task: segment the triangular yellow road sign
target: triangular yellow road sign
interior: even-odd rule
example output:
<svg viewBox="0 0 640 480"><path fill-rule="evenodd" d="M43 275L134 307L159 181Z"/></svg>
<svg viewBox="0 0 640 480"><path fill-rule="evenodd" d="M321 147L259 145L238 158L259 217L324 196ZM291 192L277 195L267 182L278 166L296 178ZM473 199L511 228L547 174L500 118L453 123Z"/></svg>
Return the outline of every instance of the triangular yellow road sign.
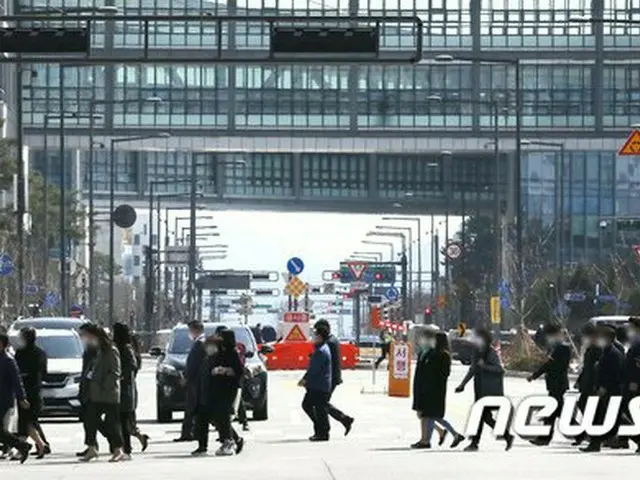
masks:
<svg viewBox="0 0 640 480"><path fill-rule="evenodd" d="M285 339L285 341L294 342L303 342L307 340L299 325L294 325Z"/></svg>
<svg viewBox="0 0 640 480"><path fill-rule="evenodd" d="M620 150L619 149L618 155L623 156L631 156L640 155L640 131L636 129L629 136L627 140Z"/></svg>

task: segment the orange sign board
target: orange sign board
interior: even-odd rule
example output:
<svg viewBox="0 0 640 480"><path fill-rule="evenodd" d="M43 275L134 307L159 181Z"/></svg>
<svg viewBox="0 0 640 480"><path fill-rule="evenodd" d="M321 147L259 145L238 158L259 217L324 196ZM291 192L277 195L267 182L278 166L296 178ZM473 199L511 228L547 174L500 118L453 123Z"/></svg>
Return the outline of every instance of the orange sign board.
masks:
<svg viewBox="0 0 640 480"><path fill-rule="evenodd" d="M437 304L438 308L443 309L446 305L446 297L443 295L439 295L437 298Z"/></svg>
<svg viewBox="0 0 640 480"><path fill-rule="evenodd" d="M295 324L285 339L286 342L304 342L307 340L304 334L299 325Z"/></svg>
<svg viewBox="0 0 640 480"><path fill-rule="evenodd" d="M377 329L381 328L382 324L382 319L381 310L379 306L371 306L370 309L370 323L372 328Z"/></svg>
<svg viewBox="0 0 640 480"><path fill-rule="evenodd" d="M388 392L389 396L400 397L409 397L411 392L412 349L410 344L399 342L392 343L390 354L390 362L388 382Z"/></svg>
<svg viewBox="0 0 640 480"><path fill-rule="evenodd" d="M640 130L635 129L629 136L625 143L619 151L617 155L624 156L631 156L640 155Z"/></svg>

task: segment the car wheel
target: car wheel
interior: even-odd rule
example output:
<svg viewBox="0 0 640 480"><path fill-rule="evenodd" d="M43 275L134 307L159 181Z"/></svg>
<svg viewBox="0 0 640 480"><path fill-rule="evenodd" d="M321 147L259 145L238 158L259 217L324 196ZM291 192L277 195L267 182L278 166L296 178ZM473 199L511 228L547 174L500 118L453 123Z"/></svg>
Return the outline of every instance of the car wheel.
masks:
<svg viewBox="0 0 640 480"><path fill-rule="evenodd" d="M254 408L252 416L253 420L258 421L266 421L268 418L268 402L266 398L265 400L261 407L259 408Z"/></svg>

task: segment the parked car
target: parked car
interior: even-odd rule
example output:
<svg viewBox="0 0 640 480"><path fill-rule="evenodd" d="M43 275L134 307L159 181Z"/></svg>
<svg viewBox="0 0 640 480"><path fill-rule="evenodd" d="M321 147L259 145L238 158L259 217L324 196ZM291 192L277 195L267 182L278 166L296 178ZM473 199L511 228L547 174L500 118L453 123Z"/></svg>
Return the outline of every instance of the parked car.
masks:
<svg viewBox="0 0 640 480"><path fill-rule="evenodd" d="M180 325L173 328L166 347L151 347L149 354L158 357L156 376L157 389L156 393L157 421L161 423L171 422L174 411L184 411L185 405L185 388L180 384L186 365L186 360L192 345L186 325ZM262 355L272 352L272 348L266 345L261 346L259 350L252 332L248 326L239 324L205 323L205 335L213 334L218 327L224 325L233 330L237 341L243 343L246 348L246 365L248 380L244 384L242 394L242 400L247 410L253 411L253 420L264 420L268 418L267 370Z"/></svg>
<svg viewBox="0 0 640 480"><path fill-rule="evenodd" d="M36 344L45 351L47 358L47 371L43 378L42 391L42 397L43 403L42 416L78 416L80 407L79 397L79 385L81 377L83 346L78 334L72 329L65 330L61 329L36 329ZM15 330L10 335L10 341L14 347L19 336Z"/></svg>
<svg viewBox="0 0 640 480"><path fill-rule="evenodd" d="M24 318L19 318L13 322L9 328L9 335L16 335L22 328L29 327L38 330L44 329L51 330L78 330L79 327L90 320L71 317L26 317Z"/></svg>
<svg viewBox="0 0 640 480"><path fill-rule="evenodd" d="M451 330L448 335L453 359L459 361L464 365L470 365L472 360L473 354L475 347L473 341L473 330L467 329L462 336L457 330Z"/></svg>

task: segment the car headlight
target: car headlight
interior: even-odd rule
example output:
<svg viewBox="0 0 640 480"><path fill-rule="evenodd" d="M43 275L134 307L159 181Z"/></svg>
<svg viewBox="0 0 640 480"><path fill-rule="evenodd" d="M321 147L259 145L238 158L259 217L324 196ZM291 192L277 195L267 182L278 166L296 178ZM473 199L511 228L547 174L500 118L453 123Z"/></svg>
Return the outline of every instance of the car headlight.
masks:
<svg viewBox="0 0 640 480"><path fill-rule="evenodd" d="M252 377L256 376L262 373L266 372L266 370L265 366L261 363L259 364L253 365L249 367L248 368L249 375Z"/></svg>
<svg viewBox="0 0 640 480"><path fill-rule="evenodd" d="M161 374L176 376L180 373L178 371L174 366L164 363L160 363L157 368L157 372Z"/></svg>

